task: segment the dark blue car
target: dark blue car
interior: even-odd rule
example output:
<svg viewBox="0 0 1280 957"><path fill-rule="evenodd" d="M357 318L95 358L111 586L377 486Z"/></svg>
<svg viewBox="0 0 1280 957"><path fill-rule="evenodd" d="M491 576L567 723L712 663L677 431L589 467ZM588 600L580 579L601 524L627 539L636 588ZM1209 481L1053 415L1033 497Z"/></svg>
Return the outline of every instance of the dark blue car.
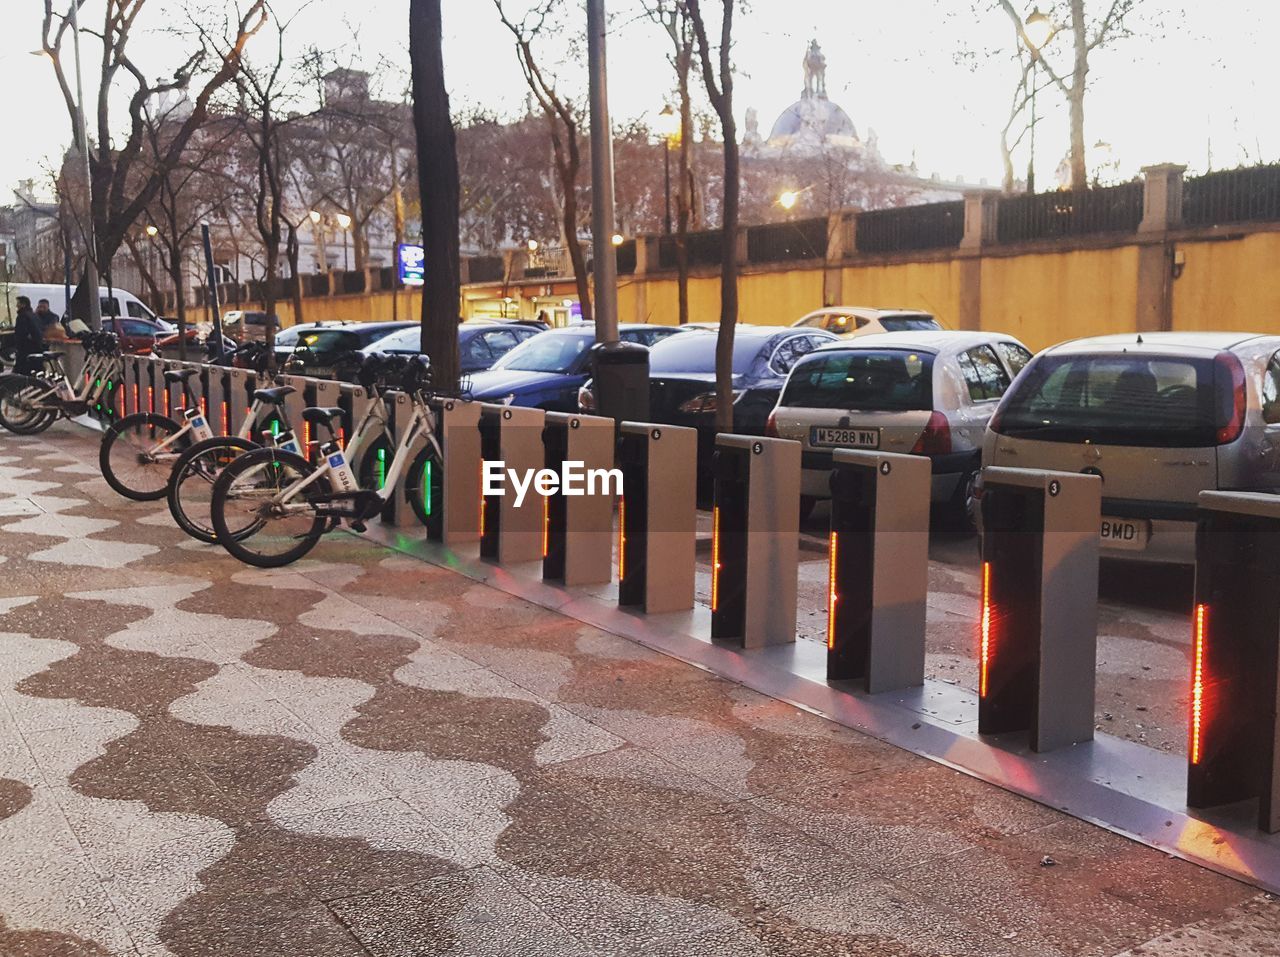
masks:
<svg viewBox="0 0 1280 957"><path fill-rule="evenodd" d="M507 353L488 370L471 375L472 397L477 400L499 402L509 399L511 405L541 408L549 411L578 412L578 390L590 376L590 350L595 341L594 325L580 324L564 328L553 329L535 336ZM624 341L647 345L679 331L679 327L642 324L619 325L619 338Z"/></svg>

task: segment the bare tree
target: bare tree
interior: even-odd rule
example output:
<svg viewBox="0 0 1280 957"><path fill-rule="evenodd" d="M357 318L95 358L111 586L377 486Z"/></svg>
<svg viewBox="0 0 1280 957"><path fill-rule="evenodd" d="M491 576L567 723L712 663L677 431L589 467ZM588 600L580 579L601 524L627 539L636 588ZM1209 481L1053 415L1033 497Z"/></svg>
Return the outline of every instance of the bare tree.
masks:
<svg viewBox="0 0 1280 957"><path fill-rule="evenodd" d="M513 36L521 69L531 93L546 118L551 141L553 164L558 178L562 237L571 261L584 321L592 321L593 313L585 254L579 237L578 190L578 175L581 167L580 112L574 103L557 89L556 77L542 68L534 54L533 43L554 29L556 16L564 6L563 0L540 0L518 23L508 16L502 0L493 0L502 22Z"/></svg>
<svg viewBox="0 0 1280 957"><path fill-rule="evenodd" d="M735 0L721 0L719 43L713 47L709 40L700 0L686 0L685 6L694 35L705 88L720 122L723 144L721 284L721 312L716 353L716 428L722 432L733 432L733 405L732 366L734 337L738 314L738 291L737 236L741 184L739 147L733 108L733 70L731 56L732 29Z"/></svg>
<svg viewBox="0 0 1280 957"><path fill-rule="evenodd" d="M1088 175L1084 126L1085 120L1085 101L1090 56L1094 50L1130 34L1128 21L1141 0L1104 0L1094 6L1105 8L1101 15L1091 16L1086 9L1086 0L1069 0L1063 5L1065 16L1060 22L1055 15L1059 12L1056 8L1050 11L1050 18L1071 36L1071 61L1069 70L1057 69L1043 50L1047 42L1037 49L1030 43L1022 15L1011 0L996 0L998 6L1010 19L1014 26L1019 42L1028 50L1035 66L1044 70L1051 82L1067 100L1069 109L1071 185L1073 189L1085 189L1088 184Z"/></svg>
<svg viewBox="0 0 1280 957"><path fill-rule="evenodd" d="M649 0L646 13L666 31L672 46L667 56L676 74L676 88L679 123L678 143L679 157L676 190L676 229L675 233L678 297L678 323L684 326L689 320L688 294L689 266L687 237L693 198L692 148L693 144L693 111L690 93L690 78L694 58L695 38L691 19L684 0ZM663 148L670 149L670 143L665 143Z"/></svg>
<svg viewBox="0 0 1280 957"><path fill-rule="evenodd" d="M425 273L421 326L421 348L432 360L434 383L445 388L455 388L460 374L457 325L460 301L459 205L459 178L455 135L444 76L441 0L411 0L409 22L414 122L417 139L419 190L421 199Z"/></svg>
<svg viewBox="0 0 1280 957"><path fill-rule="evenodd" d="M191 111L176 129L158 166L177 166L191 137L206 119L212 96L238 73L245 44L266 22L266 0L250 0L244 12L231 23L231 41L214 55L206 42L199 42L168 80L153 83L129 53L129 42L148 0L105 0L101 32L96 34L103 47L95 115L97 141L93 150L88 149L91 185L89 203L95 248L86 251L110 284L111 261L161 186L162 175L154 170L148 177L135 174L146 140L145 110L149 101L162 93L187 89L199 75L200 79ZM73 125L78 108L62 61L63 44L70 26L69 14L54 14L54 0L44 0L42 47L53 63L58 85ZM122 98L127 101L128 132L122 144L113 134L118 130L111 107ZM82 304L93 291L78 289L76 299ZM70 0L78 11L86 0Z"/></svg>

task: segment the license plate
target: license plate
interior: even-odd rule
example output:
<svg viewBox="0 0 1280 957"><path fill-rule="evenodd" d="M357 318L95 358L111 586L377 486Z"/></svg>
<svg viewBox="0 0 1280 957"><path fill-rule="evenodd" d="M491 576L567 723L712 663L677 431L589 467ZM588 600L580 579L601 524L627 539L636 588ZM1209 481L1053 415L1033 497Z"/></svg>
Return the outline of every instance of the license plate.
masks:
<svg viewBox="0 0 1280 957"><path fill-rule="evenodd" d="M1101 542L1104 547L1123 550L1144 550L1147 546L1150 536L1151 527L1149 521L1142 520L1119 519L1103 517L1101 523Z"/></svg>
<svg viewBox="0 0 1280 957"><path fill-rule="evenodd" d="M880 430L842 427L830 427L812 426L810 430L809 443L811 447L864 448L878 449L880 445Z"/></svg>

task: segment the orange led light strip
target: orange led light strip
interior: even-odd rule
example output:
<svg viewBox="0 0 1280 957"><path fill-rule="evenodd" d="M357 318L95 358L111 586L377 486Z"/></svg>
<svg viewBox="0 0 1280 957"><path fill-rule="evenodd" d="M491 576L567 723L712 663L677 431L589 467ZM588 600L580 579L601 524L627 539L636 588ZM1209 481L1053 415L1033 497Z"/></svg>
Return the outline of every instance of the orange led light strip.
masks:
<svg viewBox="0 0 1280 957"><path fill-rule="evenodd" d="M1189 750L1190 763L1194 765L1200 762L1202 750L1202 731L1204 680L1204 652L1207 633L1208 605L1201 603L1195 606L1193 629L1193 668L1191 692L1191 720Z"/></svg>
<svg viewBox="0 0 1280 957"><path fill-rule="evenodd" d="M991 567L989 562L983 562L982 569L981 610L980 629L980 667L979 694L981 698L986 698L988 691L988 680L991 650L990 638L991 634Z"/></svg>
<svg viewBox="0 0 1280 957"><path fill-rule="evenodd" d="M229 419L230 415L229 406L225 401L222 405L222 435L230 435Z"/></svg>
<svg viewBox="0 0 1280 957"><path fill-rule="evenodd" d="M718 607L719 579L721 566L720 559L720 509L716 506L713 510L712 566L711 601L711 611L716 611Z"/></svg>
<svg viewBox="0 0 1280 957"><path fill-rule="evenodd" d="M545 559L549 553L550 531L550 520L549 497L544 496L543 501L543 524L542 547L542 555Z"/></svg>
<svg viewBox="0 0 1280 957"><path fill-rule="evenodd" d="M835 642L835 621L837 601L837 583L838 538L836 532L832 530L830 534L829 553L828 613L827 648L833 650Z"/></svg>
<svg viewBox="0 0 1280 957"><path fill-rule="evenodd" d="M486 497L484 493L484 464L482 460L480 463L480 485L479 508L479 533L482 538L485 534L486 504Z"/></svg>
<svg viewBox="0 0 1280 957"><path fill-rule="evenodd" d="M618 575L620 583L626 577L626 557L625 500L622 496L618 498L618 520L619 524L618 541Z"/></svg>
<svg viewBox="0 0 1280 957"><path fill-rule="evenodd" d="M148 410L153 413L155 412L154 392L154 388L151 386L148 387Z"/></svg>

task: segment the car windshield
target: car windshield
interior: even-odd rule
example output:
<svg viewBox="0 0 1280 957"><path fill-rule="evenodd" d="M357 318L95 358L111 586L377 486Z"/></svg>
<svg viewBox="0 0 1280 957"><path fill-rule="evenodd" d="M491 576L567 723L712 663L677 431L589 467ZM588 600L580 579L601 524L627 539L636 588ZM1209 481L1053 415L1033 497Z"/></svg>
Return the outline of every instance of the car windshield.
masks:
<svg viewBox="0 0 1280 957"><path fill-rule="evenodd" d="M420 349L421 337L421 330L417 325L395 331L376 340L368 347L370 351L403 351L416 352Z"/></svg>
<svg viewBox="0 0 1280 957"><path fill-rule="evenodd" d="M333 329L320 329L300 335L298 346L316 353L325 352L335 352L351 350L358 348L360 343L356 335L348 331Z"/></svg>
<svg viewBox="0 0 1280 957"><path fill-rule="evenodd" d="M277 346L287 346L292 347L298 340L300 332L295 326L276 333L275 342Z"/></svg>
<svg viewBox="0 0 1280 957"><path fill-rule="evenodd" d="M694 331L669 337L655 344L650 351L650 372L654 375L696 373L710 374L715 372L715 354L718 335ZM756 336L737 336L734 342L732 370L734 375L743 375L748 373L766 341Z"/></svg>
<svg viewBox="0 0 1280 957"><path fill-rule="evenodd" d="M491 368L522 371L568 373L594 342L593 331L576 332L548 333L533 336L508 352Z"/></svg>
<svg viewBox="0 0 1280 957"><path fill-rule="evenodd" d="M1215 444L1219 420L1229 416L1232 391L1228 376L1220 385L1215 382L1217 367L1211 359L1172 356L1108 355L1047 355L1029 365L1000 406L999 433L1043 440L1154 447L1207 447Z"/></svg>
<svg viewBox="0 0 1280 957"><path fill-rule="evenodd" d="M932 408L932 372L934 356L928 353L886 349L825 353L804 358L792 372L780 401L781 406L874 411L928 410Z"/></svg>
<svg viewBox="0 0 1280 957"><path fill-rule="evenodd" d="M942 329L936 319L926 316L909 316L907 317L882 317L880 323L886 332L923 331L930 331Z"/></svg>

